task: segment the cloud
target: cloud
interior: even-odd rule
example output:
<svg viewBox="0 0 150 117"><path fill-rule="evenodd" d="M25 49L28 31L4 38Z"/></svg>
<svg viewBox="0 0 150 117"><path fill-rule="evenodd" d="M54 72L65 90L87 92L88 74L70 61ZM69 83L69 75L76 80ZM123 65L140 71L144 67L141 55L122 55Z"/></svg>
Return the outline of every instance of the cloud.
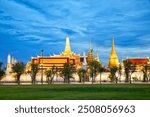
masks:
<svg viewBox="0 0 150 117"><path fill-rule="evenodd" d="M61 28L61 31L65 33L66 35L68 35L66 34L71 35L78 33L74 31L73 30Z"/></svg>
<svg viewBox="0 0 150 117"><path fill-rule="evenodd" d="M143 0L139 1L135 0L126 1L116 0L108 0L110 1L102 0L84 0L80 1L74 0L65 0L61 1L51 0L43 0L45 1L37 0L0 0L0 37L2 44L0 48L4 50L5 54L0 52L0 56L4 56L5 60L8 52L19 52L14 54L18 59L22 60L22 56L26 56L22 61L27 61L30 56L35 56L40 53L40 49L44 48L46 56L55 53L59 53L64 50L65 41L65 37L69 35L71 42L72 48L75 52L80 54L84 51L88 52L89 46L89 40L92 40L94 51L99 47L99 55L101 60L107 65L111 48L112 35L115 35L115 40L116 48L119 58L124 58L127 56L138 56L145 57L149 56L150 39L150 12L149 8L150 2L149 0ZM29 53L21 53L26 50ZM9 43L13 43L12 45Z"/></svg>

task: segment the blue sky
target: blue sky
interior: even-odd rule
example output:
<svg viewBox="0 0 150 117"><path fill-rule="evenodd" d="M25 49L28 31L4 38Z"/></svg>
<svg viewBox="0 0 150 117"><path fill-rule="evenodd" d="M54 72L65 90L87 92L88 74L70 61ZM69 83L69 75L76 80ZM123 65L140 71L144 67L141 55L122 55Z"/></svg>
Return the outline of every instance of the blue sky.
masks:
<svg viewBox="0 0 150 117"><path fill-rule="evenodd" d="M150 53L150 0L88 0L0 0L0 51L0 61L6 62L7 55L10 53L20 61L26 62L30 60L31 56L35 56L40 55L41 47L45 50L44 54L48 56L53 54L58 54L64 50L65 42L65 37L69 35L71 42L71 46L73 51L80 54L84 51L88 52L90 39L92 43L94 49L94 53L98 48L100 60L106 65L107 65L111 48L112 35L114 34L117 53L120 60L126 57L149 57Z"/></svg>

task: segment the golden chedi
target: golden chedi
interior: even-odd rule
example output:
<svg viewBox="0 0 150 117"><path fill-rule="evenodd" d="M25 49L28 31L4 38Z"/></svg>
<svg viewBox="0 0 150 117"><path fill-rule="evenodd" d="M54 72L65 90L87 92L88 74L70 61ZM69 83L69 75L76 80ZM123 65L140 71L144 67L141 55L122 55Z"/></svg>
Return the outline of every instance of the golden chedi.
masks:
<svg viewBox="0 0 150 117"><path fill-rule="evenodd" d="M70 40L68 36L66 38L66 43L64 52L61 53L60 56L66 56L71 57L75 57L77 55L75 53L71 51Z"/></svg>
<svg viewBox="0 0 150 117"><path fill-rule="evenodd" d="M112 47L109 60L109 64L108 67L111 68L115 66L118 67L119 66L119 62L118 57L116 53L114 41L114 36L112 39Z"/></svg>
<svg viewBox="0 0 150 117"><path fill-rule="evenodd" d="M91 47L88 53L87 60L87 62L93 61L94 59L93 53L93 49Z"/></svg>

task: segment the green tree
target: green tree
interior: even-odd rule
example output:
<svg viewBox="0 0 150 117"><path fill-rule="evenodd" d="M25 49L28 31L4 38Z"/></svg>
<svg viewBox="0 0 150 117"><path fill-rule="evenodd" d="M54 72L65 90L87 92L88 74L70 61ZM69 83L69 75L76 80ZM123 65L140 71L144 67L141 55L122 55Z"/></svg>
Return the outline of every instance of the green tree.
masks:
<svg viewBox="0 0 150 117"><path fill-rule="evenodd" d="M116 73L118 69L118 67L114 66L115 67L110 68L110 76L111 82L114 82L115 81L117 85L118 79L116 76Z"/></svg>
<svg viewBox="0 0 150 117"><path fill-rule="evenodd" d="M130 80L130 85L132 82L132 75L136 70L135 65L132 65L130 71L130 78L129 76Z"/></svg>
<svg viewBox="0 0 150 117"><path fill-rule="evenodd" d="M102 80L101 79L101 77L102 73L105 72L105 66L104 68L101 64L98 69L98 71L100 75L100 85Z"/></svg>
<svg viewBox="0 0 150 117"><path fill-rule="evenodd" d="M148 82L148 76L150 67L147 63L146 65L143 65L143 70L142 68L143 76L143 82Z"/></svg>
<svg viewBox="0 0 150 117"><path fill-rule="evenodd" d="M136 70L136 69L135 65L130 62L126 60L124 63L124 67L126 76L125 82L130 82L131 85L132 82L132 75Z"/></svg>
<svg viewBox="0 0 150 117"><path fill-rule="evenodd" d="M16 62L16 63L12 65L12 73L16 73L17 78L17 82L19 86L20 84L20 77L24 72L24 64L21 62Z"/></svg>
<svg viewBox="0 0 150 117"><path fill-rule="evenodd" d="M81 68L77 70L77 73L79 77L79 81L80 83L83 82L84 83L85 82L86 74L87 71L85 69Z"/></svg>
<svg viewBox="0 0 150 117"><path fill-rule="evenodd" d="M52 71L53 70L49 69L45 71L45 73L47 80L48 85L49 84L53 83L49 81L53 81L51 80L52 78Z"/></svg>
<svg viewBox="0 0 150 117"><path fill-rule="evenodd" d="M148 75L148 81L150 81L150 70L149 68Z"/></svg>
<svg viewBox="0 0 150 117"><path fill-rule="evenodd" d="M118 69L119 79L118 77L119 81L120 83L121 81L122 71L122 67L120 63Z"/></svg>
<svg viewBox="0 0 150 117"><path fill-rule="evenodd" d="M39 64L33 63L31 65L31 71L30 75L31 75L32 84L35 84L36 82L36 76L39 70Z"/></svg>
<svg viewBox="0 0 150 117"><path fill-rule="evenodd" d="M47 80L48 84L52 84L54 77L58 71L57 67L53 66L52 69L49 69L45 71L45 73Z"/></svg>
<svg viewBox="0 0 150 117"><path fill-rule="evenodd" d="M94 61L90 61L88 64L88 69L90 77L92 77L92 85L95 81L95 79L98 74L98 70L100 65L101 67L101 63L95 60Z"/></svg>
<svg viewBox="0 0 150 117"><path fill-rule="evenodd" d="M5 74L5 72L2 68L3 63L1 61L0 63L0 83L1 85L1 80L2 80Z"/></svg>
<svg viewBox="0 0 150 117"><path fill-rule="evenodd" d="M64 78L64 83L68 83L69 84L70 83L70 79L72 76L74 72L73 67L71 64L67 63L65 63L63 69L61 70L61 74Z"/></svg>

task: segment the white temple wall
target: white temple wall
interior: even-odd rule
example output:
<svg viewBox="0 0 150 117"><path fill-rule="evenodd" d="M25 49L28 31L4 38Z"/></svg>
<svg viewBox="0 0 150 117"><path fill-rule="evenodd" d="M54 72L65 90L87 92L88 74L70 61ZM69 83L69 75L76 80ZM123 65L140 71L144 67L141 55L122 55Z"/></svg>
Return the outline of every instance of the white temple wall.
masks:
<svg viewBox="0 0 150 117"><path fill-rule="evenodd" d="M9 81L7 82L12 81L16 81L16 77L15 79L14 76L11 74L7 74L6 77L3 78L2 81ZM139 80L141 80L142 82L143 78L143 73L141 72L136 72L132 74L132 78L135 77ZM102 73L101 77L101 81L110 81L109 76L110 73L108 72L104 72L106 73ZM20 81L31 81L31 76L28 74L25 74L21 75ZM64 81L64 79L63 78L59 76L55 76L54 79L54 81ZM76 79L71 79L71 81L79 81L79 76L77 74L73 74L73 77ZM41 74L37 74L36 79L37 81L41 81ZM100 80L100 74L98 74L95 80L97 81L95 82L99 82ZM122 74L121 79L123 82L125 79L125 74ZM46 81L46 77L47 76L43 75L43 81ZM89 80L91 81L91 77ZM118 76L118 74L115 75Z"/></svg>

